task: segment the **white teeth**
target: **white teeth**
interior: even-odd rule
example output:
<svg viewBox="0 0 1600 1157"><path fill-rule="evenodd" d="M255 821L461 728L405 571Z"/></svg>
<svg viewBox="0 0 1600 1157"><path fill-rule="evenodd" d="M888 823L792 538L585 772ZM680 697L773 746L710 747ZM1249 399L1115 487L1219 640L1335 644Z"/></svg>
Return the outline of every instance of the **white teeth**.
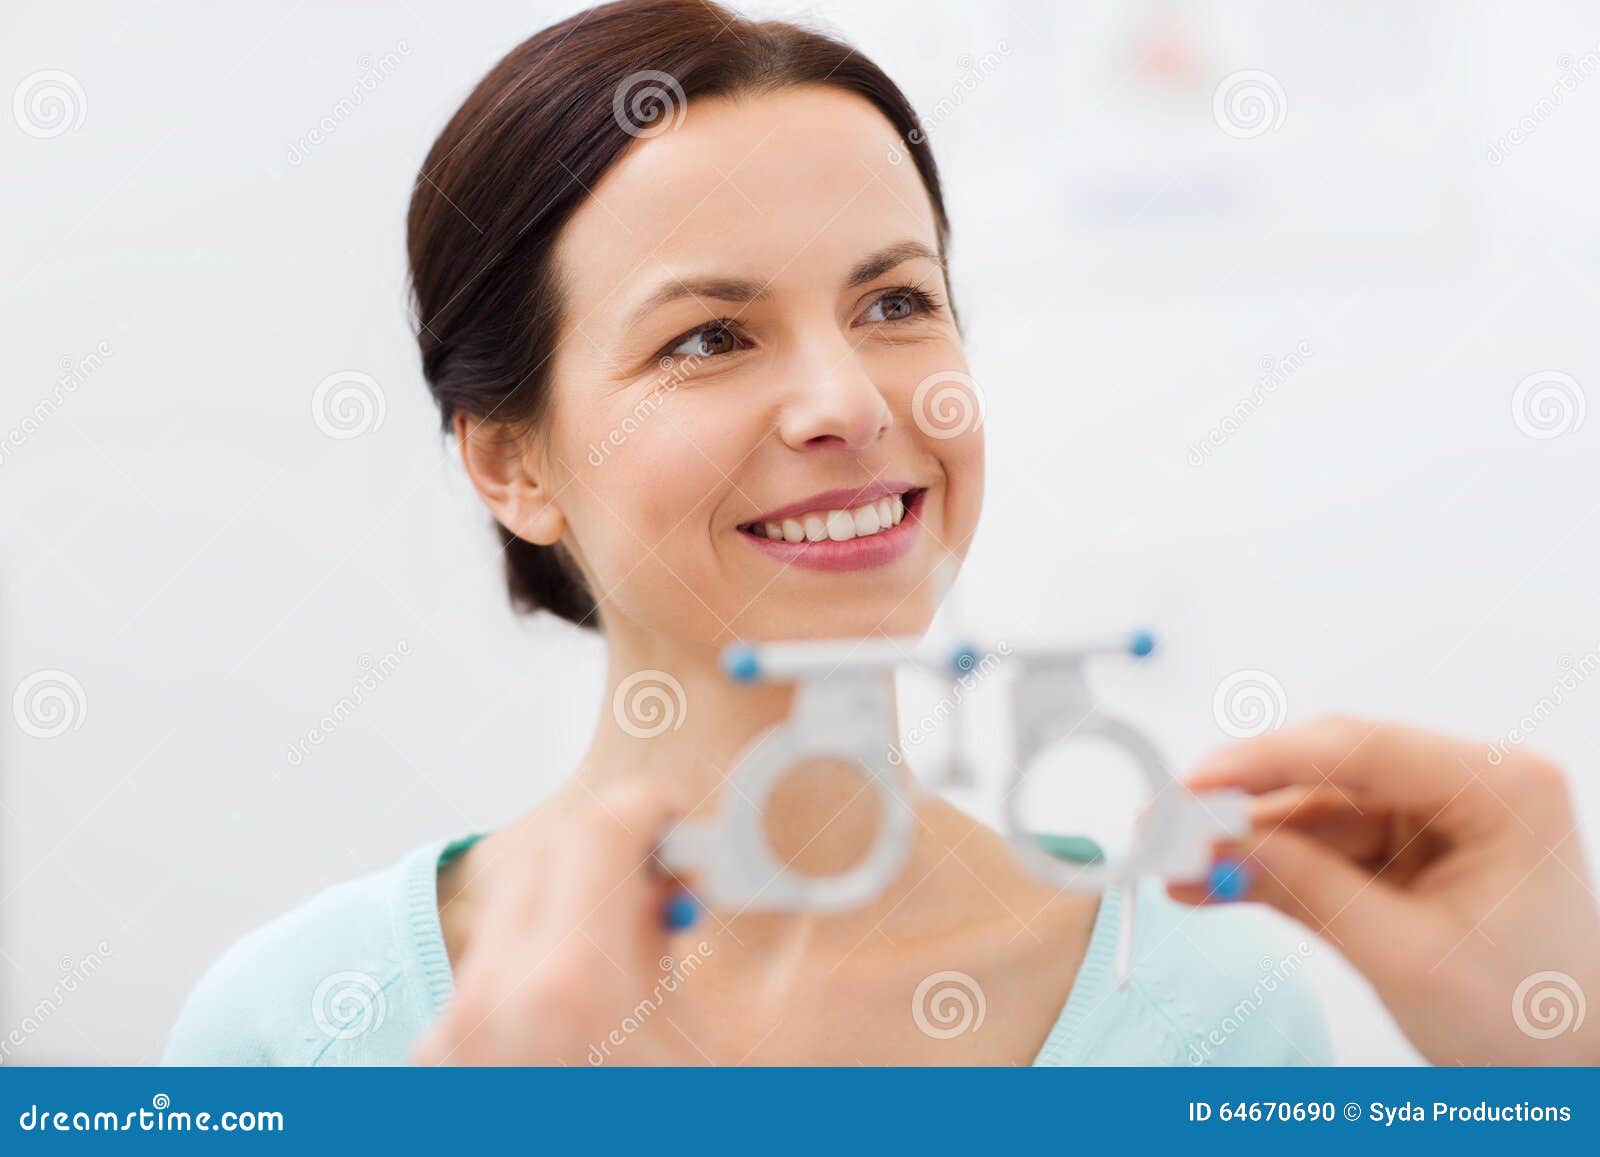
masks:
<svg viewBox="0 0 1600 1157"><path fill-rule="evenodd" d="M752 525L752 529L771 540L791 543L816 542L825 540L846 541L887 531L900 524L906 514L903 495L897 494L883 497L855 508L822 511Z"/></svg>

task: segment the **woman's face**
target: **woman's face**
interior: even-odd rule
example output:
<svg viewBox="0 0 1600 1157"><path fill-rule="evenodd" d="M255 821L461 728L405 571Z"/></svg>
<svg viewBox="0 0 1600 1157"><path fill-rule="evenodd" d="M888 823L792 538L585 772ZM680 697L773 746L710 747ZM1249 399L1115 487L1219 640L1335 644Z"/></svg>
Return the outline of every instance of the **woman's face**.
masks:
<svg viewBox="0 0 1600 1157"><path fill-rule="evenodd" d="M940 580L964 554L982 503L983 455L979 402L950 310L929 197L889 122L867 102L837 90L808 86L750 98L696 100L675 129L639 141L600 181L561 235L556 259L565 282L563 337L552 361L553 400L539 435L540 480L560 512L561 534L601 598L602 620L717 644L731 639L918 633L929 623Z"/></svg>

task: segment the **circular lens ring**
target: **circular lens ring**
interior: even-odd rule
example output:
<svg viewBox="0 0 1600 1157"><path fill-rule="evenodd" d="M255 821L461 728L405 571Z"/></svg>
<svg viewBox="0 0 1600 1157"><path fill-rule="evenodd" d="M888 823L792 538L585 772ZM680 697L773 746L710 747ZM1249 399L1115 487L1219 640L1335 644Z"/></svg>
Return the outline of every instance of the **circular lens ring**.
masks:
<svg viewBox="0 0 1600 1157"><path fill-rule="evenodd" d="M1080 721L1077 726L1036 746L1032 751L1020 751L1002 802L1002 828L1018 857L1038 876L1062 888L1077 891L1100 891L1111 885L1128 880L1137 874L1140 860L1137 836L1128 855L1118 860L1105 857L1089 864L1071 865L1040 849L1023 823L1021 789L1045 754L1085 740L1102 739L1131 757L1145 779L1152 801L1158 801L1174 780L1160 752L1143 733L1119 719L1094 712Z"/></svg>
<svg viewBox="0 0 1600 1157"><path fill-rule="evenodd" d="M802 736L792 724L782 724L757 740L736 767L737 781L725 827L730 875L736 874L747 904L794 910L839 910L859 906L880 895L903 867L910 854L914 815L911 805L898 792L886 745L848 747L828 738ZM873 847L857 864L837 875L818 877L798 872L773 852L766 838L764 818L767 801L783 777L802 762L831 758L859 767L878 796L882 811Z"/></svg>

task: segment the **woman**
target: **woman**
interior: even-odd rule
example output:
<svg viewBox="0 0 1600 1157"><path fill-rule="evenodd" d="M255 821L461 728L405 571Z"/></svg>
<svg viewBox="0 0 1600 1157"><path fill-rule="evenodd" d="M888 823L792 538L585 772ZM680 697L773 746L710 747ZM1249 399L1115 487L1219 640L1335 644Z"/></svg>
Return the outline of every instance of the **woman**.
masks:
<svg viewBox="0 0 1600 1157"><path fill-rule="evenodd" d="M870 62L837 41L784 24L751 22L699 0L649 0L597 7L533 36L491 70L435 142L413 193L408 235L424 373L502 539L512 600L602 633L608 649L607 704L582 762L562 792L489 836L430 844L388 871L332 889L230 949L193 994L168 1045L169 1061L303 1064L473 1061L543 1063L1323 1063L1324 1029L1298 967L1279 968L1257 929L1233 912L1192 913L1153 891L1142 899L1132 983L1119 991L1108 976L1121 899L1060 892L1026 873L997 834L940 801L919 800L911 860L882 898L844 915L695 910L649 867L656 836L678 818L713 811L739 749L789 712L787 687L737 688L717 668L730 640L920 634L935 610L935 573L965 556L984 489L981 431L937 426L926 411L927 383L970 382L947 280L947 224L935 162L904 95ZM778 796L767 824L773 847L805 873L837 872L859 854L878 817L851 776L823 771ZM629 694L646 684L668 689L671 727L642 727L628 715Z"/></svg>

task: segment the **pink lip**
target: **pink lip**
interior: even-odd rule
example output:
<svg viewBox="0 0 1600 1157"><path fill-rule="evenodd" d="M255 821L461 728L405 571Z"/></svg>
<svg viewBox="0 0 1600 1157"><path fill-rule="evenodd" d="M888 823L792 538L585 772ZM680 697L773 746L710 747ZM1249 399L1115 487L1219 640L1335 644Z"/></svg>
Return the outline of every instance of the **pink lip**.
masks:
<svg viewBox="0 0 1600 1157"><path fill-rule="evenodd" d="M768 539L740 530L739 534L754 546L782 563L811 570L833 572L862 570L887 565L904 556L911 547L920 528L920 514L925 490L907 507L902 521L892 529L865 537L842 541L824 540L793 543ZM875 487L857 491L832 491L765 517L760 521L776 521L783 516L818 510L817 498L831 501L835 495L850 499L826 508L841 509L851 504L861 505L885 494L899 493L916 487L897 485L874 494Z"/></svg>

